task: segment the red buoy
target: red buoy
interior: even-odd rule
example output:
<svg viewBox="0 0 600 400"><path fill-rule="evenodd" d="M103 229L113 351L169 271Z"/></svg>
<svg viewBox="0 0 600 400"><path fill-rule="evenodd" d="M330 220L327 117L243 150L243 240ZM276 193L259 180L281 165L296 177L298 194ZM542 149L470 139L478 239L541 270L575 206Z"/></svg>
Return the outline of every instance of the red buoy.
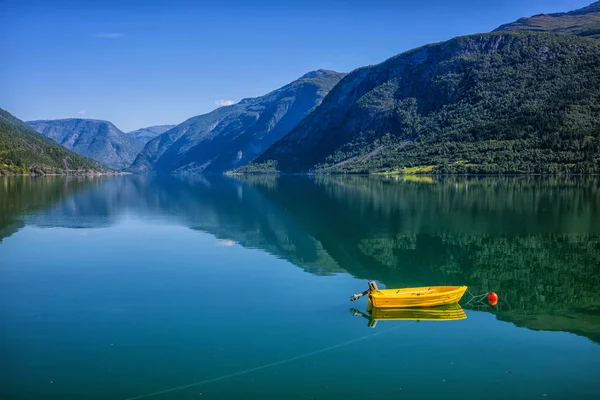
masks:
<svg viewBox="0 0 600 400"><path fill-rule="evenodd" d="M487 297L488 297L488 301L491 306L493 306L497 305L498 301L498 295L494 292L490 292Z"/></svg>

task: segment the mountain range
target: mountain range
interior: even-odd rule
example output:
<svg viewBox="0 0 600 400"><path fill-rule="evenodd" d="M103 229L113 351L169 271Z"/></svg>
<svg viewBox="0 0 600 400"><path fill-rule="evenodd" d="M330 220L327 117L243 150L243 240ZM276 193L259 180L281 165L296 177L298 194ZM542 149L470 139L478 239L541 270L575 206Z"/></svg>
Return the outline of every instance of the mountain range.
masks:
<svg viewBox="0 0 600 400"><path fill-rule="evenodd" d="M160 135L174 127L176 125L159 125L155 126L152 126L132 131L127 133L130 136L132 136L137 139L146 143L152 139Z"/></svg>
<svg viewBox="0 0 600 400"><path fill-rule="evenodd" d="M300 78L285 86L260 97L245 99L236 104L219 108L210 113L191 118L149 142L128 170L132 172L183 173L223 172L249 162L290 131L314 109L345 74L326 70L318 70L306 74Z"/></svg>
<svg viewBox="0 0 600 400"><path fill-rule="evenodd" d="M0 175L27 174L85 174L108 173L112 172L98 162L87 158L68 150L51 140L38 133L23 122L4 110L0 108Z"/></svg>
<svg viewBox="0 0 600 400"><path fill-rule="evenodd" d="M588 37L595 22L600 20L600 1L587 7L567 13L533 17L502 26L495 33L466 36L412 50L389 59L378 65L357 69L340 82L324 100L321 106L284 138L239 172L315 172L338 173L399 172L552 173L563 172L600 173L600 41L571 34L584 32L582 25L575 21L592 21L585 25ZM546 20L545 30L564 33L543 32L540 26L528 30L539 19Z"/></svg>
<svg viewBox="0 0 600 400"><path fill-rule="evenodd" d="M317 70L263 96L244 100L189 119L175 126L165 125L124 133L107 121L75 119L28 122L39 132L71 150L99 161L112 168L137 173L172 174L237 172L242 173L284 172L288 173L600 173L600 67L600 5L599 1L581 9L563 13L540 14L500 26L494 32L460 37L405 52L376 65L360 68L348 74L325 70Z"/></svg>
<svg viewBox="0 0 600 400"><path fill-rule="evenodd" d="M600 41L576 36L548 33L518 32L497 32L456 38L443 43L425 46L396 56L380 64L353 71L334 88L319 107L292 131L240 172L302 172L341 173L404 172L419 169L425 172L526 173L556 173L561 172L600 173Z"/></svg>
<svg viewBox="0 0 600 400"><path fill-rule="evenodd" d="M128 167L145 145L145 141L134 136L124 133L111 123L107 121L84 119L62 119L58 120L46 120L28 121L27 124L43 135L55 141L68 149L96 160L113 169L120 170Z"/></svg>

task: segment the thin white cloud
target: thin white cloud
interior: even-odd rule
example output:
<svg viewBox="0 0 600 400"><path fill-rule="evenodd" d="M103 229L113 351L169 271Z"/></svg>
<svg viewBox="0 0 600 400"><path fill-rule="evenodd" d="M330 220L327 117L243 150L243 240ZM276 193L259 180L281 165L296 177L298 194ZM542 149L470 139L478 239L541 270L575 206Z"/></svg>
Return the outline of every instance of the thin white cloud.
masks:
<svg viewBox="0 0 600 400"><path fill-rule="evenodd" d="M235 104L235 102L231 100L221 99L220 99L216 101L215 104L220 107L223 106L227 106Z"/></svg>
<svg viewBox="0 0 600 400"><path fill-rule="evenodd" d="M224 247L228 247L236 245L236 242L232 240L228 239L220 239L216 241L216 246Z"/></svg>
<svg viewBox="0 0 600 400"><path fill-rule="evenodd" d="M94 37L97 38L116 39L122 37L123 35L122 33L114 32L110 33L98 33L94 34Z"/></svg>
<svg viewBox="0 0 600 400"><path fill-rule="evenodd" d="M82 111L78 111L77 114L80 115L84 115L88 112L85 110L80 110Z"/></svg>

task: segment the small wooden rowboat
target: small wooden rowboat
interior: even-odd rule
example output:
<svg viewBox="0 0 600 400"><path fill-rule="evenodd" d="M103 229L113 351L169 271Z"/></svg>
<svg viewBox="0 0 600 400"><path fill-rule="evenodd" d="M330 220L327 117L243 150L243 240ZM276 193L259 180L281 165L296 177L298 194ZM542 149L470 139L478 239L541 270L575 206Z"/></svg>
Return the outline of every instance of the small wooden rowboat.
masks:
<svg viewBox="0 0 600 400"><path fill-rule="evenodd" d="M375 282L369 282L369 289L361 294L352 296L350 300L356 300L364 295L368 295L369 301L376 308L401 308L424 307L433 307L458 303L467 290L467 286L439 286L391 289L379 290Z"/></svg>

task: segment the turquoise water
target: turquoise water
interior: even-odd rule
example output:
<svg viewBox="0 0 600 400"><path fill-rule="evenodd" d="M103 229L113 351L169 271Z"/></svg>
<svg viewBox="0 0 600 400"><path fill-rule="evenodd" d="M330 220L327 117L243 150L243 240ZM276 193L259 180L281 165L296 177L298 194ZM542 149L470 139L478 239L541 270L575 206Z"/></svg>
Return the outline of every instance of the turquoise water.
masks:
<svg viewBox="0 0 600 400"><path fill-rule="evenodd" d="M4 178L0 182L0 394L2 399L341 399L370 396L381 398L453 398L462 399L599 398L600 386L600 178L443 178L414 180L359 177L195 177L191 178L126 176L97 178ZM351 304L349 296L367 289L367 280L377 280L379 286L468 285L473 294L497 291L501 302L497 307L465 305L466 319L454 321L381 320L371 329L368 320L350 312L352 307L366 314L366 299Z"/></svg>

